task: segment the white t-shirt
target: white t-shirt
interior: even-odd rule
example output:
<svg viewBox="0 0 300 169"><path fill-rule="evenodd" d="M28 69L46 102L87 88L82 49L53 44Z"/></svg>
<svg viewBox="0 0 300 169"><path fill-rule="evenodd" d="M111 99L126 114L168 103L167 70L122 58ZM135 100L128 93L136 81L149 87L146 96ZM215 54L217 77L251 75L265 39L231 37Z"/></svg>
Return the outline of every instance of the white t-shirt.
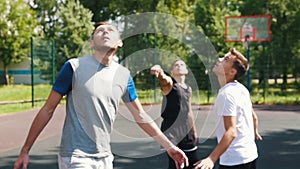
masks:
<svg viewBox="0 0 300 169"><path fill-rule="evenodd" d="M255 139L254 126L252 114L252 104L248 90L243 85L236 81L227 84L220 89L214 107L214 111L218 117L217 126L217 130L216 128L218 143L221 140L225 132L223 116L235 116L236 118L237 137L233 141L227 150L221 155L220 160L220 164L223 165L230 166L242 164L250 162L254 160L258 157L256 144L255 143Z"/></svg>

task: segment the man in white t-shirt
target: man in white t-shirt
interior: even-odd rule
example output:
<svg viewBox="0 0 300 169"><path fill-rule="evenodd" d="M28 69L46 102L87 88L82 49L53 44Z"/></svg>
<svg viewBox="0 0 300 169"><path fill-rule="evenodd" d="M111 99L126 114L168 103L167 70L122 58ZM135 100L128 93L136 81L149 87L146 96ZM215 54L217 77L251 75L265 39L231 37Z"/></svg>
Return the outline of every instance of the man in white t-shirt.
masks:
<svg viewBox="0 0 300 169"><path fill-rule="evenodd" d="M220 158L220 162L219 169L256 169L256 160L258 156L257 149L255 142L255 138L262 141L262 137L258 133L258 121L256 113L253 110L249 92L246 87L237 81L239 78L245 74L249 67L247 59L239 52L234 47L223 57L218 59L218 60L213 68L213 71L217 77L221 88L218 93L214 107L214 112L218 115L217 124L217 130L216 128L218 144L208 157L194 164L196 169L211 169L214 167L214 163Z"/></svg>

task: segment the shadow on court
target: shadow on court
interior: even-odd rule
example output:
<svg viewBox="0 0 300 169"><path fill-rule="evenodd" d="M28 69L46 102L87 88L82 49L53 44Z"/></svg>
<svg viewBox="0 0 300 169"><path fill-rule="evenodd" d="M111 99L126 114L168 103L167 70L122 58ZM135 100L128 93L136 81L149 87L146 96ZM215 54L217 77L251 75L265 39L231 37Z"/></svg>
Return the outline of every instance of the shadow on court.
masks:
<svg viewBox="0 0 300 169"><path fill-rule="evenodd" d="M259 118L259 128L264 140L262 141L257 141L259 156L257 167L259 169L290 169L299 168L300 152L300 106L255 106L255 110L257 111ZM61 134L51 135L46 132L47 136L33 145L30 155L30 163L28 169L58 169L57 159L58 149ZM115 155L114 164L114 169L166 169L168 160L166 154L159 154L159 155L143 158L127 158L119 155ZM25 122L26 127L30 123L23 120L32 113L22 115L20 113L13 116L2 116L2 120L3 126L0 131L5 131L4 134L0 135L0 144L3 144L4 137L11 138L10 143L21 138L13 138L7 136L16 136L21 135L13 132L5 127L10 125L13 128L17 128L19 132L27 132L21 130L19 125ZM0 149L0 169L12 169L15 161L20 151L20 145L8 150ZM122 149L124 148L129 149L128 154L138 154L143 151L149 151L149 145L134 141L128 142L121 140L122 144L116 145ZM198 144L200 156L202 158L206 157L213 149L217 144L215 136L211 136L209 139L202 143ZM121 132L124 130L134 133L138 130L132 130L137 127L127 125L122 119L119 119L119 126L115 127ZM203 106L199 110L199 114L207 112L208 108ZM151 111L155 112L159 112L160 106L153 106ZM199 117L198 124L201 124L204 116ZM62 118L60 113L55 113L58 117L55 121ZM211 128L210 123L209 122L207 128ZM58 126L55 122L53 126ZM57 111L64 111L62 109ZM16 121L20 118L20 121ZM23 142L24 138L21 139Z"/></svg>
<svg viewBox="0 0 300 169"><path fill-rule="evenodd" d="M257 141L257 143L259 154L258 165L257 169L271 169L298 168L299 164L298 164L300 153L300 130L287 130L280 132L273 132L263 135L264 141ZM167 165L167 158L165 154L162 154L151 157L145 158L129 158L121 157L116 155L114 162L114 168L117 169L166 169ZM28 169L58 169L57 160L57 156L53 154L51 155L43 154L38 155L31 155L31 162ZM200 155L201 159L202 158L208 155L216 145L216 138L212 138L199 145ZM17 156L16 155L12 156L7 156L1 157L2 164L1 169L12 169L13 164Z"/></svg>
<svg viewBox="0 0 300 169"><path fill-rule="evenodd" d="M257 144L259 153L259 157L257 165L257 169L281 169L290 168L288 169L298 168L299 164L298 163L300 155L300 130L287 130L280 132L271 132L263 135L263 141L257 141ZM119 157L115 157L115 169L167 169L167 158L165 154L162 154L157 156L149 158L139 159L125 158ZM207 156L213 149L216 145L216 138L212 138L207 140L203 143L198 145L199 147L200 157L203 158ZM215 168L219 167L216 162Z"/></svg>
<svg viewBox="0 0 300 169"><path fill-rule="evenodd" d="M114 169L166 169L167 167L167 158L166 154L163 153L158 155L150 157L144 158L128 158L115 155L114 164ZM57 159L57 155L52 153L58 152L58 148L57 146L56 150L50 150L51 155L44 154L32 155L30 157L30 161L29 168L27 169L58 169ZM212 139L208 139L205 143L199 145L201 153L200 157L203 157L209 153L215 145L216 140L213 137ZM5 156L1 157L0 168L3 169L11 169L13 168L13 164L17 157L17 155L14 155L10 156ZM11 150L14 151L9 153L18 153L19 150ZM127 143L130 144L135 144L133 143Z"/></svg>
<svg viewBox="0 0 300 169"><path fill-rule="evenodd" d="M259 153L258 168L263 169L294 169L299 168L300 152L300 130L291 130L289 129L282 132L275 132L267 133L267 134L263 136L264 141L258 141L257 144L259 151Z"/></svg>
<svg viewBox="0 0 300 169"><path fill-rule="evenodd" d="M28 164L28 169L58 169L57 160L57 155L33 155L31 156L30 157L30 161L31 159L29 166ZM16 160L17 156L10 156L6 157L0 159L2 160L7 162L3 164L5 165L0 167L2 168L0 169L13 169L13 165L15 160Z"/></svg>

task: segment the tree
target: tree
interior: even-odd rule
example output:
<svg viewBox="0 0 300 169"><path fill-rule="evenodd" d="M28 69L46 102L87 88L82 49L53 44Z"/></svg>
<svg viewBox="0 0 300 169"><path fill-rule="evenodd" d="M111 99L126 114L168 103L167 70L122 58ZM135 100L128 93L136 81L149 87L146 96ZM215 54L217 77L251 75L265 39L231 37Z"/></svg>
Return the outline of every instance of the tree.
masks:
<svg viewBox="0 0 300 169"><path fill-rule="evenodd" d="M30 4L30 5L33 10L36 11L36 14L39 25L42 31L40 36L43 36L48 39L54 38L55 32L58 30L55 30L55 24L58 20L59 18L57 15L57 11L59 7L62 3L61 1L53 0L42 1L40 0L34 0L28 3Z"/></svg>
<svg viewBox="0 0 300 169"><path fill-rule="evenodd" d="M272 18L271 29L272 34L272 38L270 43L260 44L264 46L264 52L261 53L268 55L266 56L262 55L258 55L254 58L257 65L260 69L258 73L260 77L266 70L265 65L263 61L265 57L271 57L270 64L270 70L268 70L275 79L281 76L283 80L281 87L282 91L285 91L287 88L287 79L289 74L297 75L299 71L299 64L297 64L299 61L299 40L300 36L299 29L300 19L299 14L300 2L296 0L279 0L257 1L245 0L240 7L241 15L251 15L270 14Z"/></svg>
<svg viewBox="0 0 300 169"><path fill-rule="evenodd" d="M300 39L299 30L299 14L300 2L296 0L274 0L272 1L268 1L267 7L270 12L272 16L272 45L272 51L274 58L274 63L276 66L276 71L282 75L283 81L281 88L284 92L287 88L287 82L288 74L292 74L295 68L296 64L291 64L299 62L299 50L298 52L299 46L299 37Z"/></svg>
<svg viewBox="0 0 300 169"><path fill-rule="evenodd" d="M3 64L5 72L5 80L6 84L9 84L8 66L13 63L19 63L29 56L30 44L30 38L34 33L36 29L37 24L34 11L29 8L31 7L22 0L12 0L8 1L2 0L0 2L0 23L1 27L0 32L0 60Z"/></svg>
<svg viewBox="0 0 300 169"><path fill-rule="evenodd" d="M157 6L157 12L166 13L166 14L170 14L176 18L176 22L173 22L172 18L171 18L167 16L165 20L161 18L157 18L157 24L162 25L164 25L164 29L168 30L168 34L171 35L176 35L177 40L172 38L176 38L174 37L165 37L157 36L156 40L156 44L158 48L160 48L171 51L179 56L184 60L186 61L186 57L190 55L190 53L191 49L181 42L187 41L186 40L186 35L188 34L190 24L194 22L194 17L193 13L194 1L190 1L188 2L184 0L178 0L174 1L168 0L160 0ZM158 32L160 31L162 30L158 30Z"/></svg>
<svg viewBox="0 0 300 169"><path fill-rule="evenodd" d="M140 15L141 17L145 17L147 25L145 29L153 30L153 33L141 34L131 37L126 41L124 47L128 47L125 45L131 43L131 46L127 46L130 48L125 48L125 55L132 51L139 49L135 47L137 46L143 49L151 48L152 51L151 56L151 61L149 61L149 57L145 57L143 63L146 63L145 67L150 67L154 64L158 64L162 65L165 70L171 70L171 65L175 58L181 57L180 58L186 61L186 57L190 56L190 48L186 46L183 42L186 37L185 35L189 21L193 19L192 5L191 5L185 1L180 0L174 1L167 1L161 0L157 2L157 6L152 2L146 2L145 7L159 13L149 13L149 15ZM138 76L134 79L139 82L143 82L141 86L145 88L145 86L153 88L153 86L148 85L155 83L154 79L147 73L140 72ZM134 25L138 28L143 21L137 23L136 25L136 20L126 21L129 25ZM140 12L145 12L145 8L141 10L137 11L137 15ZM134 5L138 8L135 9L141 9L138 7L144 6L144 5ZM131 39L137 39L132 41ZM147 52L148 55L151 52ZM150 16L149 18L145 16ZM152 8L155 6L155 9Z"/></svg>
<svg viewBox="0 0 300 169"><path fill-rule="evenodd" d="M112 0L80 0L81 4L83 4L83 6L91 11L92 11L93 17L92 15L92 20L93 22L106 21L113 18L113 14L109 7L111 2L110 1Z"/></svg>
<svg viewBox="0 0 300 169"><path fill-rule="evenodd" d="M132 23L135 25L134 22L136 21L129 21L127 17L128 15L137 14L145 12L155 12L158 0L137 0L133 1L115 0L111 0L109 4L109 9L111 13L111 19L115 19L120 20L124 23L124 30L128 30L128 25ZM136 35L122 40L124 41L124 47L120 49L122 56L121 60L125 59L126 57L130 55L134 52L145 48L153 47L153 44L151 44L148 38L149 35Z"/></svg>
<svg viewBox="0 0 300 169"><path fill-rule="evenodd" d="M201 72L198 76L199 78L202 77L202 79L198 79L198 85L203 89L207 88L209 85L208 79L204 79L203 77L210 78L206 75L210 75L215 76L211 73L211 69L215 62L217 55L221 56L225 54L231 46L235 46L240 50L242 49L240 44L230 43L225 43L225 16L239 16L240 12L238 11L239 1L231 1L229 2L225 0L216 1L214 0L196 0L195 4L194 15L195 19L195 23L199 29L199 31L203 33L207 38L207 43L211 43L215 50L210 50L218 53L208 53L205 58L205 65L208 66L204 68L202 67L200 68ZM197 64L202 66L202 63ZM211 84L211 87L215 86Z"/></svg>
<svg viewBox="0 0 300 169"><path fill-rule="evenodd" d="M228 1L224 0L217 1L213 0L197 0L196 4L195 15L195 19L196 25L199 25L200 29L209 39L212 43L215 48L221 56L227 52L229 47L236 44L232 44L234 43L229 44L225 42L225 17L228 16L239 16L240 12L238 11L239 1L235 2L236 1L230 1L230 4Z"/></svg>
<svg viewBox="0 0 300 169"><path fill-rule="evenodd" d="M58 30L55 34L55 37L57 49L57 63L59 69L65 61L69 58L78 57L83 49L88 44L92 34L93 28L92 15L91 11L87 9L77 0L70 0L65 4L61 5L58 11L59 18L55 25L55 29Z"/></svg>

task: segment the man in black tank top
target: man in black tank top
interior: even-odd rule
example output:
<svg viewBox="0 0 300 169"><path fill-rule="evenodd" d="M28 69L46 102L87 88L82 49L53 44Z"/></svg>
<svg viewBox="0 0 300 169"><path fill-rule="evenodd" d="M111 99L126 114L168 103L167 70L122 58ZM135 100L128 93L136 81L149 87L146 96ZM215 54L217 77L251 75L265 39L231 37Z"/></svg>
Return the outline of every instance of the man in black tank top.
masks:
<svg viewBox="0 0 300 169"><path fill-rule="evenodd" d="M194 118L191 106L191 100L192 90L190 86L185 83L185 78L188 71L185 63L181 60L175 60L173 63L171 72L173 77L166 75L163 70L159 65L156 65L151 68L151 74L156 76L159 80L164 97L163 99L162 112L161 116L163 119L161 126L161 129L170 141L184 151L188 158L190 164L194 164L195 162L199 160L197 150L197 137L196 130L194 122ZM168 169L177 169L174 162L168 155L169 159L169 164ZM193 168L193 165L191 165L185 169Z"/></svg>

